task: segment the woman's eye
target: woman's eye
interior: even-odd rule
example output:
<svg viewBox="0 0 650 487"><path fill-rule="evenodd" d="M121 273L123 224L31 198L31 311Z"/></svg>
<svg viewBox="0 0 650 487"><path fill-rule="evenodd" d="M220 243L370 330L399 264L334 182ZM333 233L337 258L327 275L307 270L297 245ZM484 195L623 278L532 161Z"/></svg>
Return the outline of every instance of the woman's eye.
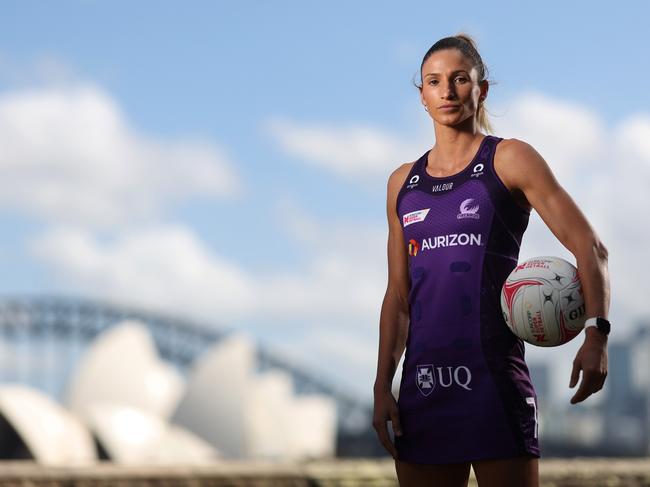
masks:
<svg viewBox="0 0 650 487"><path fill-rule="evenodd" d="M455 79L456 81L467 82L467 79L463 77L458 77ZM436 80L431 80L430 79L429 84L436 84L439 82Z"/></svg>

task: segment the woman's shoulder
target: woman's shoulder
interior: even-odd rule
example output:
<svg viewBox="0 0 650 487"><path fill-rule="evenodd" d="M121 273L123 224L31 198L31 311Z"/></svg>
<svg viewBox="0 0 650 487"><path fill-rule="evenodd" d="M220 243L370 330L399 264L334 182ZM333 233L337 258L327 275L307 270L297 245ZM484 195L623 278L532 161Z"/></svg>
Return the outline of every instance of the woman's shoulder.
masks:
<svg viewBox="0 0 650 487"><path fill-rule="evenodd" d="M494 157L494 165L496 170L500 177L503 176L517 179L518 175L525 175L532 166L545 162L533 146L526 142L516 138L505 139L504 137L496 146Z"/></svg>
<svg viewBox="0 0 650 487"><path fill-rule="evenodd" d="M388 182L389 188L397 188L398 191L404 183L407 177L416 161L412 161L410 162L406 162L401 164L392 171L389 177Z"/></svg>
<svg viewBox="0 0 650 487"><path fill-rule="evenodd" d="M502 139L497 145L494 155L495 163L497 158L498 160L503 162L510 163L519 161L522 164L526 164L527 162L540 156L533 146L524 141L513 137L510 139Z"/></svg>
<svg viewBox="0 0 650 487"><path fill-rule="evenodd" d="M526 179L529 177L534 166L544 162L538 152L528 143L516 138L512 138L508 139L504 138L496 145L494 156L494 169L498 177L509 190L519 205L525 209L530 209L530 205L523 193L522 188Z"/></svg>
<svg viewBox="0 0 650 487"><path fill-rule="evenodd" d="M496 145L495 156L501 159L510 159L525 158L533 152L536 152L532 145L522 140L515 138L502 138L502 140Z"/></svg>
<svg viewBox="0 0 650 487"><path fill-rule="evenodd" d="M388 179L387 188L387 202L389 208L396 208L397 201L401 190L412 168L416 161L399 164L397 168L392 171Z"/></svg>

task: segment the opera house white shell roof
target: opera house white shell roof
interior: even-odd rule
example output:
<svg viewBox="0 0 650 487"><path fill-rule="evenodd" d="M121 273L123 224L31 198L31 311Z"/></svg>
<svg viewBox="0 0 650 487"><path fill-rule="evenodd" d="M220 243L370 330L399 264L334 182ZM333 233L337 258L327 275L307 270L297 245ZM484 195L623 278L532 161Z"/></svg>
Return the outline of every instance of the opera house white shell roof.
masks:
<svg viewBox="0 0 650 487"><path fill-rule="evenodd" d="M145 324L129 320L117 324L98 336L89 346L77 364L68 385L66 405L76 414L84 418L93 404L106 402L132 406L138 409L149 412L162 418L168 418L176 406L184 391L184 379L174 366L159 359L156 347Z"/></svg>
<svg viewBox="0 0 650 487"><path fill-rule="evenodd" d="M214 462L219 456L217 450L199 437L180 427L172 424L154 415L126 406L105 403L93 405L89 412L89 425L112 461L122 464L202 464Z"/></svg>
<svg viewBox="0 0 650 487"><path fill-rule="evenodd" d="M20 384L2 384L0 388L0 413L14 429L28 448L37 462L48 465L81 465L93 463L97 460L96 448L92 436L82 422L67 410L45 394L33 388Z"/></svg>

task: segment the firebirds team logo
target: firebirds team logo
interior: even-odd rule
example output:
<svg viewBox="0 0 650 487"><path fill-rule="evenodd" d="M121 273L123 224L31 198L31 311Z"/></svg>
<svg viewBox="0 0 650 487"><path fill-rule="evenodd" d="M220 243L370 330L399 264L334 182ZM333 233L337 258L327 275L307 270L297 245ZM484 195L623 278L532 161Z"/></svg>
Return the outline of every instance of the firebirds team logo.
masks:
<svg viewBox="0 0 650 487"><path fill-rule="evenodd" d="M474 204L474 198L470 198L464 200L460 205L460 212L457 216L457 219L469 218L478 219L481 217L478 213L479 208L479 204Z"/></svg>
<svg viewBox="0 0 650 487"><path fill-rule="evenodd" d="M417 365L417 386L420 391L424 396L428 396L432 392L435 387L435 377L433 371L433 364L427 364L425 365Z"/></svg>
<svg viewBox="0 0 650 487"><path fill-rule="evenodd" d="M427 215L431 208L426 208L428 209L423 209L404 214L403 217L403 226L405 227L413 223L424 221Z"/></svg>

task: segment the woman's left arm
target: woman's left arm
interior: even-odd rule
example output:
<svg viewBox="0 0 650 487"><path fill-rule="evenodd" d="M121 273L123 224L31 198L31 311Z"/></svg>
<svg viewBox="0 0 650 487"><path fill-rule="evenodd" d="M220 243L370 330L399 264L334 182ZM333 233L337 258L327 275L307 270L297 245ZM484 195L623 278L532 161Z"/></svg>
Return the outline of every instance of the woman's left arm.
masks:
<svg viewBox="0 0 650 487"><path fill-rule="evenodd" d="M607 318L609 310L610 292L608 269L608 251L584 215L570 196L557 181L547 163L533 147L515 138L501 141L497 146L498 158L495 154L495 165L507 186L521 190L530 204L557 238L575 256L585 302L585 313L586 318L599 316ZM569 387L573 388L577 383L582 369L582 382L570 402L574 404L582 401L602 388L607 374L607 337L594 327L590 327L585 330L585 340L575 356Z"/></svg>

